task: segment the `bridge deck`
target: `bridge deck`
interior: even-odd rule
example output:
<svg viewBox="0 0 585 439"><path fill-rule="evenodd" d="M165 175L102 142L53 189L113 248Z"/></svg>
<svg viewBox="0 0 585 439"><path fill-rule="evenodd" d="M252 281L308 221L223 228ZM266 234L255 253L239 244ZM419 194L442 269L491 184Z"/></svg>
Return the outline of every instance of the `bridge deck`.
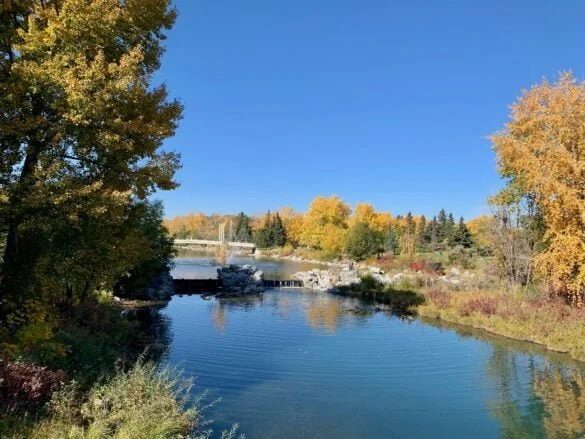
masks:
<svg viewBox="0 0 585 439"><path fill-rule="evenodd" d="M174 245L196 245L219 246L225 244L220 241L211 240L195 239L174 239ZM229 241L224 243L230 247L234 247L255 249L256 245L252 243L242 242L233 242Z"/></svg>

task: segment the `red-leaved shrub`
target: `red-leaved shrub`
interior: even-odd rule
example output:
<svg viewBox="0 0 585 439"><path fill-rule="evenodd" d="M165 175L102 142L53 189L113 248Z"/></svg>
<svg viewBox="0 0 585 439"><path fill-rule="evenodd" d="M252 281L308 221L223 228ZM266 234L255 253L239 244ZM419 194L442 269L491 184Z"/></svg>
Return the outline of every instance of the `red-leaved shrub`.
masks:
<svg viewBox="0 0 585 439"><path fill-rule="evenodd" d="M425 268L425 261L419 260L411 262L410 267L411 270L417 272L423 271Z"/></svg>
<svg viewBox="0 0 585 439"><path fill-rule="evenodd" d="M437 262L428 261L422 260L416 260L411 262L409 266L412 271L417 272L424 272L428 274L436 275L440 275L444 274L444 270L442 264Z"/></svg>
<svg viewBox="0 0 585 439"><path fill-rule="evenodd" d="M476 312L486 315L490 316L495 314L497 309L497 303L496 298L484 296L474 298L464 304L459 310L460 314L463 316L468 316Z"/></svg>
<svg viewBox="0 0 585 439"><path fill-rule="evenodd" d="M444 309L448 308L451 302L451 295L449 292L437 289L434 289L428 292L428 297L432 303L440 309Z"/></svg>
<svg viewBox="0 0 585 439"><path fill-rule="evenodd" d="M60 370L56 371L50 370L46 367L29 362L19 361L0 361L0 404L4 407L18 407L41 403L49 399L52 392L64 383L67 379L66 373Z"/></svg>

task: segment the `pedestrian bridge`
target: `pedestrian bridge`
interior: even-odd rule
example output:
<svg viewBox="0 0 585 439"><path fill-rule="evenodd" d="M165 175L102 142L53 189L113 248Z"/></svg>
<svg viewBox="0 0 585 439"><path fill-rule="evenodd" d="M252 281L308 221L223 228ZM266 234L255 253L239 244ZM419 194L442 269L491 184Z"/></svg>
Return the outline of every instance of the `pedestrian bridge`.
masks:
<svg viewBox="0 0 585 439"><path fill-rule="evenodd" d="M174 239L174 244L178 246L185 245L213 246L221 246L226 245L233 248L244 248L254 250L256 245L252 243L242 242L237 242L213 240L193 239Z"/></svg>

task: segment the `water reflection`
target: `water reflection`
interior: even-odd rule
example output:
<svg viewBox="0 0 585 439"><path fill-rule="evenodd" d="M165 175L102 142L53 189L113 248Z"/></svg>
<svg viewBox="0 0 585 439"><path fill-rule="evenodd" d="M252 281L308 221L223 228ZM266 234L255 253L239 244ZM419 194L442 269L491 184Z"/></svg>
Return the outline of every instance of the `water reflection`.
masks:
<svg viewBox="0 0 585 439"><path fill-rule="evenodd" d="M485 365L487 375L495 386L496 397L487 404L492 414L500 422L503 438L553 438L560 439L585 438L585 367L582 363L572 360L565 355L548 351L539 345L499 337L480 330L430 319L422 319L425 323L443 329L455 331L462 337L491 342L493 351Z"/></svg>
<svg viewBox="0 0 585 439"><path fill-rule="evenodd" d="M321 297L310 306L306 308L306 317L310 326L314 328L325 328L330 333L334 333L339 325L339 321L343 313L342 306L338 300L332 300L331 297Z"/></svg>
<svg viewBox="0 0 585 439"><path fill-rule="evenodd" d="M541 400L544 407L544 427L548 438L585 438L585 375L581 372L557 366L540 370L535 373L533 384L535 395Z"/></svg>
<svg viewBox="0 0 585 439"><path fill-rule="evenodd" d="M176 297L163 312L173 324L173 338L168 360L198 378L198 389L210 389L210 398L222 397L223 402L208 414L216 421L214 430L219 431L238 421L247 437L311 437L334 438L391 437L457 437L492 438L585 438L585 367L564 355L547 351L538 345L506 339L479 330L425 318L403 320L356 299L300 290L270 290L260 297L203 300L200 296ZM162 334L170 334L168 320Z"/></svg>
<svg viewBox="0 0 585 439"><path fill-rule="evenodd" d="M165 308L159 306L155 307L147 307L130 310L126 313L127 319L137 322L138 326L138 330L141 335L141 343L136 348L140 350L144 350L147 360L155 361L159 361L168 350L172 342L171 322L168 316L161 311Z"/></svg>

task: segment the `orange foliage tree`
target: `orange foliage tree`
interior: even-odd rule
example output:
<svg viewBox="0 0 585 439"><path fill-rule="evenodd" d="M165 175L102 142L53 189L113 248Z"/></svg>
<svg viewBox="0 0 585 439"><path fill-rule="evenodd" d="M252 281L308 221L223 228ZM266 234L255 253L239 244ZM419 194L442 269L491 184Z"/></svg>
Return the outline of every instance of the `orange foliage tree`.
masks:
<svg viewBox="0 0 585 439"><path fill-rule="evenodd" d="M506 195L528 195L534 199L540 210L546 226L544 239L548 247L535 258L536 268L546 281L551 291L566 298L569 302L579 306L584 305L585 291L585 83L576 81L571 73L563 73L554 85L545 81L524 92L512 108L510 119L503 131L492 136L493 145L498 157L500 172L509 182Z"/></svg>

